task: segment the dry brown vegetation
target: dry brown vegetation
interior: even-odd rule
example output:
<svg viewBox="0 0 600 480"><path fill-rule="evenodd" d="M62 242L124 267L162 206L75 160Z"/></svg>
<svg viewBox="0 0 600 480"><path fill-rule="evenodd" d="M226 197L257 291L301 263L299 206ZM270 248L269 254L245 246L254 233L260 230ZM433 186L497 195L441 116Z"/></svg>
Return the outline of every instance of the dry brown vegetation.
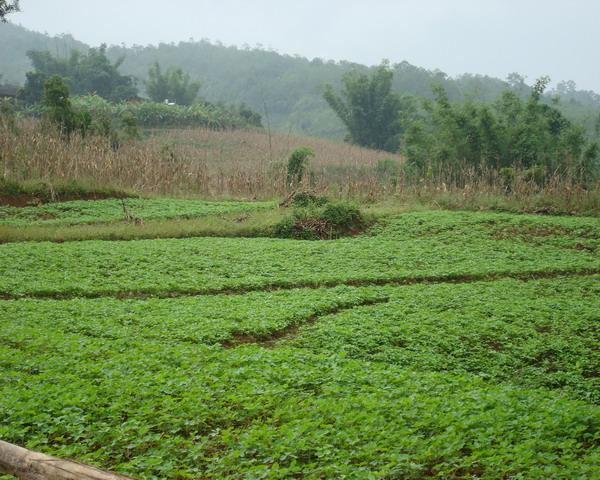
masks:
<svg viewBox="0 0 600 480"><path fill-rule="evenodd" d="M15 129L4 127L0 139L0 177L20 182L36 180L60 183L73 181L95 188L109 187L147 194L212 198L263 199L282 198L290 191L286 183L286 162L292 151L300 147L310 147L315 153L302 187L331 197L373 201L392 200L396 203L440 208L495 209L544 213L600 214L600 188L584 189L568 178L556 175L541 186L518 175L508 189L498 172L430 172L425 179L411 179L403 174L401 156L362 148L344 143L256 130L217 131L198 129L176 130L157 130L146 132L144 140L124 142L116 149L107 138L89 136L85 138L74 136L68 142L55 132L44 128L34 120L18 121ZM386 162L398 170L396 174L380 167Z"/></svg>
<svg viewBox="0 0 600 480"><path fill-rule="evenodd" d="M306 177L307 187L335 196L356 196L381 191L375 167L378 161L388 158L401 162L401 157L362 148L339 142L247 130L217 131L200 129L151 131L143 141L125 142L115 150L107 139L100 137L73 137L66 143L56 133L42 129L34 120L20 123L17 133L5 131L0 140L1 170L3 177L18 181L34 179L59 182L78 181L93 186L110 186L150 194L193 195L212 198L272 198L286 194L286 161L292 150L301 147L311 147L316 154L310 165L310 175Z"/></svg>

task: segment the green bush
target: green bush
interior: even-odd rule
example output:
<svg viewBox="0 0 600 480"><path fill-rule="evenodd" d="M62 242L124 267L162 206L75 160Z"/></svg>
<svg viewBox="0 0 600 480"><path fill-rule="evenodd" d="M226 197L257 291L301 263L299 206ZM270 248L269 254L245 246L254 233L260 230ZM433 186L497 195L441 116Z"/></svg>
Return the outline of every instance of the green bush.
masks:
<svg viewBox="0 0 600 480"><path fill-rule="evenodd" d="M516 177L515 169L511 167L506 167L499 170L500 179L504 188L508 191L511 191Z"/></svg>
<svg viewBox="0 0 600 480"><path fill-rule="evenodd" d="M530 183L540 186L544 184L546 177L546 169L542 166L537 166L537 165L527 169L523 173L523 180Z"/></svg>
<svg viewBox="0 0 600 480"><path fill-rule="evenodd" d="M0 128L10 131L14 132L18 131L16 124L16 108L15 101L8 99L0 99Z"/></svg>
<svg viewBox="0 0 600 480"><path fill-rule="evenodd" d="M69 89L63 78L55 74L44 83L44 95L43 99L44 113L47 120L59 129L61 133L67 137L76 131L80 131L81 135L85 135L89 129L92 122L91 115L86 111L78 111L74 110L69 97Z"/></svg>
<svg viewBox="0 0 600 480"><path fill-rule="evenodd" d="M319 196L312 194L308 192L298 192L293 198L292 203L294 207L306 208L311 207L320 207L326 205L329 201L327 197L323 196Z"/></svg>
<svg viewBox="0 0 600 480"><path fill-rule="evenodd" d="M296 208L291 216L286 217L277 224L274 229L275 236L282 238L290 238L306 240L333 239L362 232L368 224L360 210L354 205L346 203L328 203L323 207L310 206L306 208Z"/></svg>
<svg viewBox="0 0 600 480"><path fill-rule="evenodd" d="M321 213L320 218L328 222L328 224L338 229L350 230L362 226L364 221L361 211L355 205L346 203L331 203L326 205Z"/></svg>
<svg viewBox="0 0 600 480"><path fill-rule="evenodd" d="M288 185L300 184L304 175L309 159L315 155L313 150L307 147L303 147L295 150L289 157L287 167L287 179Z"/></svg>
<svg viewBox="0 0 600 480"><path fill-rule="evenodd" d="M87 95L73 98L73 104L76 109L90 112L94 118L102 118L119 119L126 116L135 118L141 127L152 128L163 128L196 127L208 128L217 130L235 128L242 128L255 126L256 120L247 118L247 114L243 115L234 107L219 106L208 103L198 103L188 106L149 102L131 103L111 103L96 95Z"/></svg>

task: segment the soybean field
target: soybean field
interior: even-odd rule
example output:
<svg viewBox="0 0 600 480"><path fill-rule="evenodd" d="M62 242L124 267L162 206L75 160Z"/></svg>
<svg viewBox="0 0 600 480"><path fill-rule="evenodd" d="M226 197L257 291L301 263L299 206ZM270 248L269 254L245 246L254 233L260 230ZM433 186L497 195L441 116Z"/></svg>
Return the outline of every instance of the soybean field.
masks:
<svg viewBox="0 0 600 480"><path fill-rule="evenodd" d="M499 213L427 211L386 216L361 235L333 240L308 241L273 238L166 238L123 241L11 242L0 245L0 439L48 454L76 460L141 479L600 479L600 222L597 218L518 215ZM0 210L0 223L15 226L58 222L64 225L119 221L122 201L104 200ZM141 218L191 218L276 208L274 204L127 199Z"/></svg>

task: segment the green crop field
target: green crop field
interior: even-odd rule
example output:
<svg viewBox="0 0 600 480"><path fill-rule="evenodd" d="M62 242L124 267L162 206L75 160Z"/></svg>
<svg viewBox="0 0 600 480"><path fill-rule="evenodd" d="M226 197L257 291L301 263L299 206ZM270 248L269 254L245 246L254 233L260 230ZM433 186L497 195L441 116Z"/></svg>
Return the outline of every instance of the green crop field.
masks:
<svg viewBox="0 0 600 480"><path fill-rule="evenodd" d="M0 245L0 438L34 450L95 465L143 479L600 479L600 223L599 219L437 211L389 216L361 236L328 241L304 241L269 238L201 238L119 241L17 242ZM152 215L207 215L233 212L221 204L139 203L139 211ZM100 222L116 220L104 200L56 216L55 222ZM17 212L5 215L5 222L40 222L39 217ZM240 204L240 212L250 211L254 205Z"/></svg>
<svg viewBox="0 0 600 480"><path fill-rule="evenodd" d="M21 208L9 206L0 206L0 225L14 226L45 225L72 225L106 223L123 221L130 216L143 221L161 219L187 219L214 215L236 213L246 213L262 209L275 208L275 202L210 202L191 200L155 199L138 199L128 198L91 201L79 200L46 204Z"/></svg>

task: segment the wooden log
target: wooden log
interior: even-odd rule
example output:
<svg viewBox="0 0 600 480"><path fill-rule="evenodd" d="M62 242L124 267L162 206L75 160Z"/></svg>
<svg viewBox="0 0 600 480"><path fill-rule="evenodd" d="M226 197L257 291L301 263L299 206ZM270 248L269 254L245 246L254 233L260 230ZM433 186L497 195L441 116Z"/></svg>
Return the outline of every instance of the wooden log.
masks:
<svg viewBox="0 0 600 480"><path fill-rule="evenodd" d="M59 459L25 449L0 440L0 473L12 475L23 480L132 480L131 478L108 472L73 461Z"/></svg>

